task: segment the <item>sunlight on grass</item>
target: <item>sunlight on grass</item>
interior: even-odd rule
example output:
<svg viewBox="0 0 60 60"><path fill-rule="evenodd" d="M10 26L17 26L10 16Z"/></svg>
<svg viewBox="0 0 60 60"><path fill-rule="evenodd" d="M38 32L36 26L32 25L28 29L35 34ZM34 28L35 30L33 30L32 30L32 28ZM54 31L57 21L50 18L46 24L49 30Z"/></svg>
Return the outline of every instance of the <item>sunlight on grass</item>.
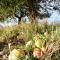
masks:
<svg viewBox="0 0 60 60"><path fill-rule="evenodd" d="M7 27L0 29L0 42L5 42L7 44L11 43L11 45L10 49L13 50L14 48L18 49L22 49L26 52L24 53L27 53L25 56L21 57L18 58L23 60L26 59L31 59L32 57L32 60L36 59L36 58L40 59L44 59L48 57L45 56L47 56L51 53L52 55L53 53L49 52L52 48L52 50L53 52L56 50L54 50L57 46L57 50L59 45L59 43L58 44L58 45L56 45L58 41L59 42L60 41L60 26L58 25L54 25L52 30L52 26L50 25L46 25L48 24L40 25L42 24L38 25L37 23L29 24L28 24L21 22L23 23L21 23L18 25L13 26L9 27ZM38 57L37 53L39 53L40 54ZM42 56L40 53L40 52L42 52ZM55 48L53 48L54 45ZM33 53L34 51L34 55ZM7 54L6 52L5 54ZM52 31L53 29L53 32ZM53 37L52 35L53 34ZM30 41L32 42L29 42ZM36 51L37 50L39 51Z"/></svg>

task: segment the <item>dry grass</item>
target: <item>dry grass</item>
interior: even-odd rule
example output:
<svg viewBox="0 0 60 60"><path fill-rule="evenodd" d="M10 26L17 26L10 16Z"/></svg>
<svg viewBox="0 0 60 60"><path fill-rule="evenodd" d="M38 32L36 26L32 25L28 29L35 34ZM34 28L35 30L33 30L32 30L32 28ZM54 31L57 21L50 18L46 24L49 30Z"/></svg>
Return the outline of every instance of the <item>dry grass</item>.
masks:
<svg viewBox="0 0 60 60"><path fill-rule="evenodd" d="M53 26L53 29L52 29L52 26L50 26L46 24L41 25L41 24L38 24L34 22L34 23L31 24L20 23L19 25L11 26L11 27L5 27L5 28L0 29L0 42L2 42L3 43L3 45L6 45L6 47L5 48L3 48L4 49L4 55L7 55L8 56L9 53L9 50L8 49L10 49L8 45L9 45L9 43L11 43L11 49L14 49L14 48L24 48L25 47L25 45L27 42L34 39L34 36L37 36L39 34L40 37L37 37L38 39L40 38L40 39L42 39L43 43L46 41L46 47L49 49L46 52L42 58L44 58L44 59L49 59L52 60L51 57L53 54L55 52L60 49L60 25ZM46 36L44 35L45 32L49 33ZM7 49L8 51L5 50ZM58 27L56 28L56 27ZM4 42L6 42L4 43ZM5 44L5 43L7 43ZM6 47L8 47L6 48ZM53 30L53 31L52 31ZM29 51L28 51L29 52ZM7 53L8 53L8 54Z"/></svg>

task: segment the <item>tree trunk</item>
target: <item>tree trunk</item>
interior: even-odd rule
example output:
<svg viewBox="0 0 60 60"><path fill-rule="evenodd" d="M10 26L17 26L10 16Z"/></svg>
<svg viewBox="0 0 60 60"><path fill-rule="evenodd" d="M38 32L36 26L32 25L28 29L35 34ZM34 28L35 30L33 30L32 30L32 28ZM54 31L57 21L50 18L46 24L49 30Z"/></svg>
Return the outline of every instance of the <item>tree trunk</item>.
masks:
<svg viewBox="0 0 60 60"><path fill-rule="evenodd" d="M37 2L34 0L27 0L27 2L29 9L27 10L29 10L31 22L33 22L34 19L35 21L35 15L36 17L35 10L34 2Z"/></svg>
<svg viewBox="0 0 60 60"><path fill-rule="evenodd" d="M33 10L33 5L34 7L33 0L27 0L27 3L29 8L29 12L32 12Z"/></svg>

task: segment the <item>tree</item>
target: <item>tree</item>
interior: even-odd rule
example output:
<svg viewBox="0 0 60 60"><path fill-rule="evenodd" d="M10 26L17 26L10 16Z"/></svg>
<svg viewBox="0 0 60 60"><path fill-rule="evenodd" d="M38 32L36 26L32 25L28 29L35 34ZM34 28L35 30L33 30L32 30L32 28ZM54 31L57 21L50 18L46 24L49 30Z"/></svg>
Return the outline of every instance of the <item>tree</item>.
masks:
<svg viewBox="0 0 60 60"><path fill-rule="evenodd" d="M15 12L16 8L17 5L20 9L24 6L25 6L26 0L0 0L0 16L1 18L1 14L5 19L8 15L12 14L12 16Z"/></svg>
<svg viewBox="0 0 60 60"><path fill-rule="evenodd" d="M26 5L28 5L29 9L28 9L30 13L30 14L34 19L36 14L35 11L36 13L35 4L36 0L0 0L0 12L4 17L12 13L13 15L15 13L16 7L16 6L21 9L25 8ZM5 12L1 12L2 10L1 9L5 10L3 11Z"/></svg>
<svg viewBox="0 0 60 60"><path fill-rule="evenodd" d="M32 23L35 18L36 14L36 0L27 0L27 4L29 8L28 10L29 10L31 16L30 19L32 17L33 18L32 21Z"/></svg>

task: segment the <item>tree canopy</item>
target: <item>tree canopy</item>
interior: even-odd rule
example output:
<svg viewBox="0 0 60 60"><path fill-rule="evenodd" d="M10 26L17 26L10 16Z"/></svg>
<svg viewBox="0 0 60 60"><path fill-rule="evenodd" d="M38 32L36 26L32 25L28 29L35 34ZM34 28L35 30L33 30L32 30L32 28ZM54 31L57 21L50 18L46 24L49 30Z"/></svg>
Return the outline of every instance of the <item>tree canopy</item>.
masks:
<svg viewBox="0 0 60 60"><path fill-rule="evenodd" d="M35 13L35 4L36 0L0 0L0 20L2 16L3 18L4 16L4 18L8 16L9 14L12 15L15 13L16 9L19 9L17 8L21 9L25 8L27 5L29 12L33 13L31 12L34 11Z"/></svg>

